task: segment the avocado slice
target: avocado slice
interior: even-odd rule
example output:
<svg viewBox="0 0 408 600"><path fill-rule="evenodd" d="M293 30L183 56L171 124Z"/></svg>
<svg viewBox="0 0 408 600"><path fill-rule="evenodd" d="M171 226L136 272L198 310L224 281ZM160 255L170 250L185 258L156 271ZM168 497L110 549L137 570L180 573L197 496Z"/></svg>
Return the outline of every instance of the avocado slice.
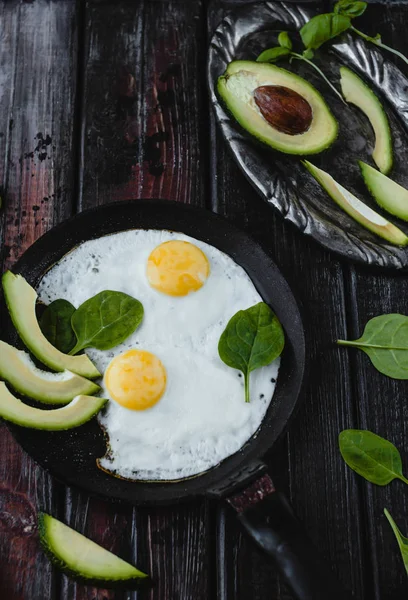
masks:
<svg viewBox="0 0 408 600"><path fill-rule="evenodd" d="M408 222L408 190L395 182L388 177L362 161L358 161L364 181L372 196L381 207L388 212Z"/></svg>
<svg viewBox="0 0 408 600"><path fill-rule="evenodd" d="M21 426L34 429L54 431L71 429L81 425L89 420L98 413L107 401L106 399L95 397L80 395L67 405L60 408L48 410L31 407L15 397L11 393L7 388L4 382L0 382L0 417L6 420Z"/></svg>
<svg viewBox="0 0 408 600"><path fill-rule="evenodd" d="M99 391L100 387L91 381L68 371L60 373L51 373L38 369L32 361L28 353L21 351L0 340L0 377L12 385L17 392L41 402L49 404L66 404L78 395L93 395Z"/></svg>
<svg viewBox="0 0 408 600"><path fill-rule="evenodd" d="M375 146L372 155L374 161L382 173L387 174L391 170L393 163L393 152L391 131L387 115L379 99L373 91L365 84L363 80L347 67L342 66L340 69L340 82L343 95L346 101L358 107L361 111L365 113L371 124L375 135Z"/></svg>
<svg viewBox="0 0 408 600"><path fill-rule="evenodd" d="M303 163L312 175L338 205L349 215L363 226L391 243L395 245L404 246L408 245L408 237L398 228L368 206L337 182L326 172L305 160Z"/></svg>
<svg viewBox="0 0 408 600"><path fill-rule="evenodd" d="M46 513L39 513L38 520L38 525L41 544L52 562L68 575L80 580L87 584L110 586L120 584L128 588L138 587L142 583L150 581L148 575L142 572L135 567Z"/></svg>
<svg viewBox="0 0 408 600"><path fill-rule="evenodd" d="M21 339L36 358L51 369L57 371L67 370L87 378L93 379L101 375L86 354L71 356L63 353L56 349L44 336L38 323L35 310L37 295L35 291L21 275L15 275L8 270L2 277L3 289L7 306L14 325Z"/></svg>
<svg viewBox="0 0 408 600"><path fill-rule="evenodd" d="M217 90L229 110L241 126L260 141L281 152L298 155L317 154L328 148L336 139L338 132L338 125L323 97L310 83L295 74L271 64L251 61L233 61L228 66L225 73L218 79Z"/></svg>

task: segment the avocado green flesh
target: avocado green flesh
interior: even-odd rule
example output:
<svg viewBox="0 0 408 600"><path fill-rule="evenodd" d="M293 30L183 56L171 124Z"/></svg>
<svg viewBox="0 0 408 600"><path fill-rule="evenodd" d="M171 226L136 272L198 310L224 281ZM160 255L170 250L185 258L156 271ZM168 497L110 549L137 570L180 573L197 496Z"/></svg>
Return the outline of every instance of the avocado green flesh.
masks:
<svg viewBox="0 0 408 600"><path fill-rule="evenodd" d="M360 161L359 163L363 178L366 185L372 196L381 207L388 212L408 222L408 190L404 188L383 174L367 164Z"/></svg>
<svg viewBox="0 0 408 600"><path fill-rule="evenodd" d="M217 89L229 110L242 127L262 142L279 151L290 154L302 155L319 153L329 147L337 137L338 129L337 123L326 103L318 91L304 79L288 71L266 63L247 61L234 61L228 65L225 74L218 79ZM262 115L254 99L254 92L257 87L266 85L274 85L286 87L296 92L304 98L311 106L313 115L312 122L308 130L302 134L292 135L281 132L274 128Z"/></svg>
<svg viewBox="0 0 408 600"><path fill-rule="evenodd" d="M8 270L2 277L3 288L8 309L14 325L21 339L36 358L51 369L57 371L68 370L79 375L92 379L101 375L88 357L84 354L76 356L66 355L55 348L44 336L38 323L35 310L37 295L35 291L21 275L15 275Z"/></svg>
<svg viewBox="0 0 408 600"><path fill-rule="evenodd" d="M29 428L54 431L70 429L81 425L89 420L101 410L107 400L102 398L97 398L89 396L79 395L71 402L61 408L46 410L32 407L24 403L11 394L4 382L0 382L0 417L6 420L21 426Z"/></svg>
<svg viewBox="0 0 408 600"><path fill-rule="evenodd" d="M391 170L393 163L393 157L392 138L388 118L379 99L371 89L352 71L346 67L341 67L340 70L341 77L340 82L343 95L346 101L358 107L361 111L365 113L371 124L375 135L375 146L372 155L374 161L382 173L386 174Z"/></svg>
<svg viewBox="0 0 408 600"><path fill-rule="evenodd" d="M350 216L366 228L393 244L403 246L408 245L408 237L398 228L368 206L347 190L332 178L329 174L307 161L303 161L306 167L312 175L338 205Z"/></svg>
<svg viewBox="0 0 408 600"><path fill-rule="evenodd" d="M0 378L11 384L13 388L21 394L32 398L40 402L51 404L66 404L79 395L92 395L99 391L100 387L94 383L82 377L68 371L61 373L51 373L42 371L36 367L26 352L19 350L0 340Z"/></svg>
<svg viewBox="0 0 408 600"><path fill-rule="evenodd" d="M116 582L136 580L140 581L149 577L135 567L64 524L51 516L44 513L39 513L39 525L40 541L52 560L58 567L72 575L84 579L88 579L93 581Z"/></svg>

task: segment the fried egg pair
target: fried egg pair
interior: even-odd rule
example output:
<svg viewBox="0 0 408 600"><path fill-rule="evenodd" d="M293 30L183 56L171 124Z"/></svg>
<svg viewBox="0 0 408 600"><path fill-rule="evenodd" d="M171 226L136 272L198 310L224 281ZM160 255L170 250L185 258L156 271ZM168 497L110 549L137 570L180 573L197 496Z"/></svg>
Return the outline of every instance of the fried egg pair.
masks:
<svg viewBox="0 0 408 600"><path fill-rule="evenodd" d="M67 255L45 275L38 288L39 298L45 302L64 297L76 306L104 289L122 291L140 300L146 309L142 325L124 342L110 351L86 350L104 376L101 395L110 398L106 410L97 417L109 439L108 453L99 461L102 468L119 476L131 479L172 480L196 475L214 466L241 448L260 425L273 394L280 360L251 374L251 403L243 402L243 379L240 373L226 366L218 356L218 339L232 315L257 303L262 300L245 271L228 256L211 246L182 234L155 230L131 230L86 242Z"/></svg>

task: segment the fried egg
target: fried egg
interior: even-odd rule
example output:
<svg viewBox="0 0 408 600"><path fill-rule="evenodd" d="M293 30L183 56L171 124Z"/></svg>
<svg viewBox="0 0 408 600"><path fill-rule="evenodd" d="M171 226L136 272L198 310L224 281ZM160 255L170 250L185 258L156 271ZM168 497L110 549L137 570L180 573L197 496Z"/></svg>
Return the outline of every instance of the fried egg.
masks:
<svg viewBox="0 0 408 600"><path fill-rule="evenodd" d="M230 318L239 310L248 308L262 300L246 272L227 255L210 245L180 233L156 230L130 230L83 243L72 251L46 273L37 290L41 300L48 303L58 298L65 298L77 306L99 292L107 289L121 291L138 299L144 306L145 312L142 324L126 341L109 351L86 349L87 353L103 375L101 395L110 399L105 410L97 417L109 440L106 455L98 460L100 467L114 475L130 479L153 480L176 480L197 475L215 466L242 447L258 429L272 398L279 367L279 360L251 373L250 387L251 403L245 403L243 378L241 373L225 365L218 356L218 341Z"/></svg>

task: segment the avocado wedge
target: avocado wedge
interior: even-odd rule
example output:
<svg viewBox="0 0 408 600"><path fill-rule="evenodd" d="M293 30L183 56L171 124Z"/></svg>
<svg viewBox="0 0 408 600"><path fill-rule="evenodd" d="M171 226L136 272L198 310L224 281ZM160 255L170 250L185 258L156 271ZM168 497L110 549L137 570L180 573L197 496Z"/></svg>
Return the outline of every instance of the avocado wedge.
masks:
<svg viewBox="0 0 408 600"><path fill-rule="evenodd" d="M15 424L25 427L34 429L54 431L71 429L79 426L90 420L94 416L98 413L107 401L103 398L79 395L67 405L61 408L48 410L31 407L15 397L11 393L7 388L4 382L0 382L0 417Z"/></svg>
<svg viewBox="0 0 408 600"><path fill-rule="evenodd" d="M371 89L353 71L344 66L340 68L340 82L343 95L346 101L358 107L361 111L365 113L371 124L375 135L375 146L372 155L374 161L382 173L387 174L391 170L393 163L393 153L391 132L388 118L379 99Z"/></svg>
<svg viewBox="0 0 408 600"><path fill-rule="evenodd" d="M271 64L249 61L234 61L229 64L225 73L218 80L217 88L219 94L232 114L242 127L260 141L274 149L288 154L303 155L315 154L321 152L330 146L337 137L338 125L323 97L310 83L295 74Z"/></svg>
<svg viewBox="0 0 408 600"><path fill-rule="evenodd" d="M408 221L408 190L404 188L383 174L367 164L359 160L359 164L364 181L371 194L378 204L385 210L403 220Z"/></svg>
<svg viewBox="0 0 408 600"><path fill-rule="evenodd" d="M77 395L92 395L98 392L100 387L91 381L68 371L60 373L51 373L38 369L32 361L28 353L21 351L0 340L0 377L9 383L19 393L46 404L67 404Z"/></svg>
<svg viewBox="0 0 408 600"><path fill-rule="evenodd" d="M38 524L40 539L42 546L53 563L67 574L88 584L101 585L112 587L120 584L128 588L139 587L141 583L149 582L149 576L138 569L48 514L39 513Z"/></svg>
<svg viewBox="0 0 408 600"><path fill-rule="evenodd" d="M36 358L51 369L57 371L68 370L91 380L101 375L86 354L75 356L64 354L51 345L42 333L38 323L35 310L37 295L35 291L21 275L15 275L8 270L2 277L3 289L7 306L14 325L21 339Z"/></svg>
<svg viewBox="0 0 408 600"><path fill-rule="evenodd" d="M398 228L368 206L337 182L326 172L305 160L303 163L311 174L337 204L348 214L354 219L366 228L394 245L405 246L408 244L408 237Z"/></svg>

